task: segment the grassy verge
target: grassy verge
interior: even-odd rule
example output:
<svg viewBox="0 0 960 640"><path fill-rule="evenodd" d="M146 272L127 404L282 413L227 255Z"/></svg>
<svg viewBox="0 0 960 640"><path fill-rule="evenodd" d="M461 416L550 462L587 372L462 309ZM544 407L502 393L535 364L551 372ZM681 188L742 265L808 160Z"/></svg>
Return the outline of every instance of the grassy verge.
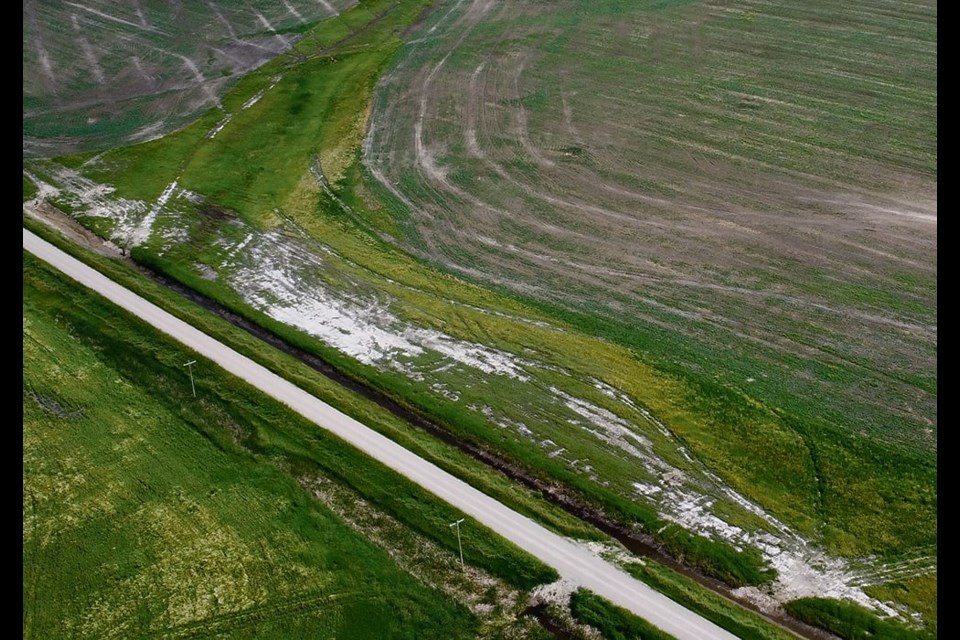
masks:
<svg viewBox="0 0 960 640"><path fill-rule="evenodd" d="M756 614L740 607L723 597L708 590L695 582L656 563L648 560L643 563L633 563L626 565L625 569L632 575L692 611L697 613L743 640L794 640L794 636Z"/></svg>
<svg viewBox="0 0 960 640"><path fill-rule="evenodd" d="M803 598L786 603L785 607L792 615L809 624L823 628L846 640L931 640L936 637L935 633L913 629L892 621L881 619L873 612L853 603L822 598Z"/></svg>
<svg viewBox="0 0 960 640"><path fill-rule="evenodd" d="M126 381L159 396L217 448L235 455L245 454L257 460L268 460L297 476L314 469L348 486L415 531L454 552L457 542L437 532L447 533L446 525L460 513L389 469L363 455L247 385L220 371L214 364L201 360L196 367L197 394L204 400L192 402L180 365L194 355L148 326L86 291L79 291L72 284L25 255L24 260L24 286L37 308L67 325L72 336L100 355ZM557 573L473 521L464 530L464 554L468 561L522 589L553 580Z"/></svg>
<svg viewBox="0 0 960 640"><path fill-rule="evenodd" d="M38 193L37 187L33 181L24 174L23 177L23 202L33 199Z"/></svg>
<svg viewBox="0 0 960 640"><path fill-rule="evenodd" d="M605 640L674 640L672 636L626 610L616 606L602 598L585 589L579 589L571 595L570 605L571 613L577 621L591 626L599 630Z"/></svg>

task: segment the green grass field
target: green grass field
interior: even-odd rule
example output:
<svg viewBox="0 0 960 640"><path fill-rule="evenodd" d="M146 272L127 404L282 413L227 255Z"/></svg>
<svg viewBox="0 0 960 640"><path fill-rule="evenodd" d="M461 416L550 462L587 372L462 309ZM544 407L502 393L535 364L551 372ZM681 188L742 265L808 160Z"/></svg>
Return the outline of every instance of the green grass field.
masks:
<svg viewBox="0 0 960 640"><path fill-rule="evenodd" d="M37 187L27 176L23 176L23 201L25 202L33 198L37 195Z"/></svg>
<svg viewBox="0 0 960 640"><path fill-rule="evenodd" d="M903 603L919 613L924 624L936 635L937 627L937 590L938 580L937 571L910 578L868 587L866 593L881 600Z"/></svg>
<svg viewBox="0 0 960 640"><path fill-rule="evenodd" d="M193 399L178 362L189 355L145 326L24 257L24 636L137 637L206 633L266 637L371 637L474 637L479 623L465 608L400 571L386 553L361 538L300 487L296 478L305 473L333 480L397 517L426 525L453 512L349 449L315 432L309 436L290 413L216 371L210 364L198 378L199 401ZM551 578L551 573L475 525L464 541L468 561L490 566L523 589ZM448 564L455 566L449 539L442 542ZM404 528L404 536L426 535Z"/></svg>
<svg viewBox="0 0 960 640"><path fill-rule="evenodd" d="M587 624L599 630L605 640L675 640L672 636L621 608L616 606L586 590L580 589L571 595L571 612L574 618L583 624Z"/></svg>

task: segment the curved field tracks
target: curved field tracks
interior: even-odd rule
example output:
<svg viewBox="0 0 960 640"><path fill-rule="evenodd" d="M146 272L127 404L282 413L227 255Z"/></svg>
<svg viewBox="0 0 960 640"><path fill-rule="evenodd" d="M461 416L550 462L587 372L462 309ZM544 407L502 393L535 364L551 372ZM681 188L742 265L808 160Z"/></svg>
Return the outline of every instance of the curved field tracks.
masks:
<svg viewBox="0 0 960 640"><path fill-rule="evenodd" d="M838 7L833 3L750 2L733 8L722 2L583 3L498 3L480 0L447 3L382 85L365 159L410 219L407 245L458 272L509 287L561 307L609 317L633 329L638 346L756 396L890 441L930 451L936 449L936 5L862 1ZM658 349L655 338L662 329L685 336Z"/></svg>
<svg viewBox="0 0 960 640"><path fill-rule="evenodd" d="M936 4L862 0L854 3L726 2L444 2L380 86L364 160L405 223L402 240L413 251L451 270L539 301L591 331L636 349L669 370L744 394L783 413L807 441L815 463L830 467L842 457L822 451L840 440L847 451L872 444L881 452L911 450L932 462L936 449L937 248ZM691 434L712 464L729 469L737 445Z"/></svg>
<svg viewBox="0 0 960 640"><path fill-rule="evenodd" d="M153 139L185 125L206 110L219 105L222 94L242 76L291 48L309 27L355 4L354 0L299 0L236 2L172 2L84 0L80 2L51 3L28 0L23 2L23 154L46 156L96 148L101 149Z"/></svg>
<svg viewBox="0 0 960 640"><path fill-rule="evenodd" d="M587 331L633 348L661 368L702 386L690 403L722 414L731 396L772 408L805 443L816 483L819 530L834 551L855 552L867 538L892 551L935 541L937 418L937 177L936 4L862 0L850 3L729 2L495 2L464 0L444 3L418 33L380 87L363 155L366 167L397 214L403 245L437 265L539 303ZM775 477L784 460L742 448L749 432L708 432L671 424L698 455L729 479ZM902 532L888 507L904 492L917 498L914 533Z"/></svg>

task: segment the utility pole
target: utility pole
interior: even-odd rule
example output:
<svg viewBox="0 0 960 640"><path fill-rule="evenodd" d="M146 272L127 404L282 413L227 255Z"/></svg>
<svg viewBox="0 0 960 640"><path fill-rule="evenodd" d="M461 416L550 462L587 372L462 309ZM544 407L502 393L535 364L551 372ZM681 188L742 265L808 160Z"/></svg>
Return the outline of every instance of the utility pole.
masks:
<svg viewBox="0 0 960 640"><path fill-rule="evenodd" d="M465 571L465 567L463 558L462 545L460 534L460 524L464 521L463 517L455 522L450 524L449 527L456 527L457 532L458 544L460 556L461 568L464 573Z"/></svg>
<svg viewBox="0 0 960 640"><path fill-rule="evenodd" d="M190 373L191 389L192 389L193 397L196 397L196 393L195 388L194 381L192 373L192 365L196 364L195 359L184 364L183 366L187 367Z"/></svg>

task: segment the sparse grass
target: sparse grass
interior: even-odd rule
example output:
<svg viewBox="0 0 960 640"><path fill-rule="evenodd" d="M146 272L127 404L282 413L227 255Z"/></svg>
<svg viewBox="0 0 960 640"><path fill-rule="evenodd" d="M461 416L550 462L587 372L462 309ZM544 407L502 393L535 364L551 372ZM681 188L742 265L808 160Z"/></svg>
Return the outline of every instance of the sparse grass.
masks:
<svg viewBox="0 0 960 640"><path fill-rule="evenodd" d="M36 197L38 190L34 182L25 174L23 176L23 203Z"/></svg>
<svg viewBox="0 0 960 640"><path fill-rule="evenodd" d="M853 603L822 598L803 598L786 603L785 607L791 614L809 624L823 628L846 640L931 640L936 637L936 633L909 628L897 622L883 619L873 612Z"/></svg>
<svg viewBox="0 0 960 640"><path fill-rule="evenodd" d="M935 226L917 227L904 242L900 215L935 213L936 171L936 4L925 2L897 14L870 0L840 6L768 0L732 11L713 3L625 3L613 0L579 7L514 2L509 11L491 11L470 29L449 30L405 50L382 89L373 118L389 125L367 159L413 203L396 217L406 246L432 258L436 266L492 285L589 334L623 345L689 389L677 415L658 414L731 484L807 534L817 532L830 551L845 554L888 553L935 539L936 514L928 499L936 478L936 309ZM428 149L442 149L442 168L461 194L411 162L415 129ZM534 263L522 252L494 251L470 239L482 235L544 256ZM534 165L518 139L524 135L554 166ZM496 181L469 181L476 165L499 170ZM910 468L911 491L899 491L897 475ZM410 89L426 72L435 69L429 89ZM467 132L478 141L474 151L462 145Z"/></svg>
<svg viewBox="0 0 960 640"><path fill-rule="evenodd" d="M75 111L71 113L53 112L25 119L23 125L23 135L39 139L73 138L85 140L87 144L105 145L105 141L112 141L116 144L123 140L125 134L132 133L150 121L143 112L136 109L129 109L113 115L105 115L91 124L88 114L82 111Z"/></svg>
<svg viewBox="0 0 960 640"><path fill-rule="evenodd" d="M577 621L591 626L599 630L605 640L671 640L673 637L634 614L613 604L585 589L579 589L571 595L570 605L571 613Z"/></svg>
<svg viewBox="0 0 960 640"><path fill-rule="evenodd" d="M222 1L176 5L119 3L104 11L76 11L70 6L31 3L24 7L23 27L25 42L23 57L24 153L47 155L104 149L154 137L185 126L203 112L245 72L256 67L296 42L297 34L313 29L320 21L331 21L330 8L341 11L354 0L331 0L326 4L308 0L291 0L285 3L255 2L240 4ZM74 38L58 37L66 32L82 34Z"/></svg>

